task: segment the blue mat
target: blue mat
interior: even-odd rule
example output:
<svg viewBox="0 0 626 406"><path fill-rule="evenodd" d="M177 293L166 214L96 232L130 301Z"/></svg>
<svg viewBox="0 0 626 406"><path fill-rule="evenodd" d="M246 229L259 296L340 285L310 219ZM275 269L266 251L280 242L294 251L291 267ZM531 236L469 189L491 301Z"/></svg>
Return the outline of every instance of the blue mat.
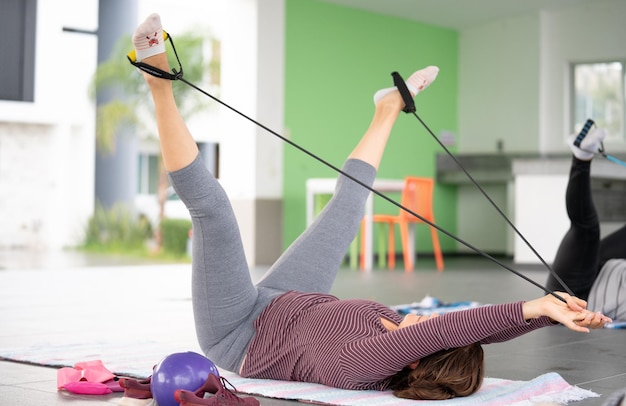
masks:
<svg viewBox="0 0 626 406"><path fill-rule="evenodd" d="M411 314L416 314L428 316L434 314L439 314L439 315L456 311L479 307L483 305L479 302L471 301L443 302L436 298L426 296L419 302L415 302L406 304L391 306L392 309L402 315Z"/></svg>

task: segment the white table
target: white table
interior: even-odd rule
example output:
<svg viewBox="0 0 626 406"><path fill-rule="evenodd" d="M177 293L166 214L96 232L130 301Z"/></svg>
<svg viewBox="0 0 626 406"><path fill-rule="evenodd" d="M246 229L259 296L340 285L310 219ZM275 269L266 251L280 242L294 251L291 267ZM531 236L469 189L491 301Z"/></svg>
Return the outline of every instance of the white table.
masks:
<svg viewBox="0 0 626 406"><path fill-rule="evenodd" d="M306 214L307 226L313 222L315 205L315 195L320 194L333 194L335 189L336 182L337 178L311 178L306 181ZM370 192L366 204L364 216L365 241L363 245L364 265L364 270L371 270L373 262L373 226L372 217L374 212L373 193ZM378 179L374 181L373 188L379 192L383 193L394 192L402 192L404 185L404 180L392 179Z"/></svg>

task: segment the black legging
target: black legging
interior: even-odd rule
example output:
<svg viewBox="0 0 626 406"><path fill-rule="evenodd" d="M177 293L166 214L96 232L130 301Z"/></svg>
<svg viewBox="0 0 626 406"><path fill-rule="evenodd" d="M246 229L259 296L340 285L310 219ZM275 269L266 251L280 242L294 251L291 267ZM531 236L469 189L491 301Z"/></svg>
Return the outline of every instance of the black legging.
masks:
<svg viewBox="0 0 626 406"><path fill-rule="evenodd" d="M591 288L600 270L609 259L626 258L626 225L611 234L600 240L600 231L599 220L592 196L591 190L590 173L591 161L583 161L573 157L566 194L566 208L571 224L560 245L553 264L553 269L578 298L587 299ZM550 274L547 284L547 289L561 291L565 290L556 279Z"/></svg>

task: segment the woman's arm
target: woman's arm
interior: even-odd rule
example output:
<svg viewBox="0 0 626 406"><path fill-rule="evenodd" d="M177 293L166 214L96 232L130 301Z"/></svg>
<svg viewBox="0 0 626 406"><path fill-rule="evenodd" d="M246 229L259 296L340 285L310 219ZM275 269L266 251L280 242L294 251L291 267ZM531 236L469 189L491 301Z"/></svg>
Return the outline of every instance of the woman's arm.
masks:
<svg viewBox="0 0 626 406"><path fill-rule="evenodd" d="M611 319L585 310L585 302L565 294L558 293L567 300L567 304L550 295L531 301L487 306L445 314L414 325L401 328L395 331L355 341L346 345L342 352L340 362L346 374L355 380L363 380L376 381L392 375L414 361L441 350L463 346L478 342L495 342L513 338L542 327L551 325L553 321L559 322L576 331L587 332L589 328L600 328Z"/></svg>
<svg viewBox="0 0 626 406"><path fill-rule="evenodd" d="M481 343L486 344L507 341L541 327L562 324L575 331L580 332L589 332L589 329L593 329L602 328L606 323L612 320L601 313L586 311L586 302L580 299L561 292L555 293L565 299L565 303L554 296L550 294L538 299L524 303L522 310L524 317L529 323L525 326L514 327L508 330L501 331L481 341Z"/></svg>
<svg viewBox="0 0 626 406"><path fill-rule="evenodd" d="M478 342L497 333L514 327L528 325L522 314L523 302L486 306L444 314L416 324L385 333L347 343L341 351L340 362L345 378L360 381L367 380L371 382L381 380L394 374L413 362L441 350L463 346Z"/></svg>

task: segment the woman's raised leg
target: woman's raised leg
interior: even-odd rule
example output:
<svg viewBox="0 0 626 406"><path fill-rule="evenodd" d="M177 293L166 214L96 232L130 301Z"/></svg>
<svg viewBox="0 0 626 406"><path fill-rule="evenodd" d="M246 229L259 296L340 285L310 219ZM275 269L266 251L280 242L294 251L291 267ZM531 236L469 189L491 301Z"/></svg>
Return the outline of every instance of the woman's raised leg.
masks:
<svg viewBox="0 0 626 406"><path fill-rule="evenodd" d="M278 293L290 290L325 293L329 292L337 272L349 246L355 237L364 214L365 203L370 191L346 176L340 175L332 198L316 219L279 259L258 284L259 287L273 289ZM375 112L369 127L344 164L343 171L368 186L372 185L394 123L404 107L404 101L395 87L377 92L375 96ZM438 68L431 66L416 72L407 80L407 87L414 96L433 82L438 73Z"/></svg>
<svg viewBox="0 0 626 406"><path fill-rule="evenodd" d="M257 291L252 283L237 223L229 201L222 187L207 169L199 156L197 145L180 114L175 101L171 81L143 73L153 97L163 162L174 188L190 212L193 226L192 275L192 297L195 323L200 346L215 363L227 369L236 370L241 361L250 336L253 332L252 321L248 320L255 311ZM133 39L138 60L165 71L170 71L165 52L159 15L153 14L138 28ZM249 327L246 335L236 330L245 325ZM152 47L161 47L155 51Z"/></svg>
<svg viewBox="0 0 626 406"><path fill-rule="evenodd" d="M600 227L597 212L593 201L590 178L590 171L594 148L597 148L605 136L604 129L593 129L585 138L580 148L570 144L574 153L572 161L566 194L566 207L568 216L570 220L570 227L562 240L553 263L553 269L576 296L586 300L598 272ZM547 284L547 289L561 291L564 287L550 274ZM570 143L574 138L570 137Z"/></svg>

